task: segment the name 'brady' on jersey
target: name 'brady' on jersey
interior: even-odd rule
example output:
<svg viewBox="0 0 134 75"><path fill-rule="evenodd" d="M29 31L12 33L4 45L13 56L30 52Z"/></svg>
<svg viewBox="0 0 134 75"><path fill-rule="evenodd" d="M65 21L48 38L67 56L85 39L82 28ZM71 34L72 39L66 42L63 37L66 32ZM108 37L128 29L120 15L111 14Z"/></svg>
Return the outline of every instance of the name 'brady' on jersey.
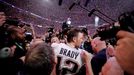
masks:
<svg viewBox="0 0 134 75"><path fill-rule="evenodd" d="M83 65L82 59L80 55L82 51L82 49L79 49L73 48L63 43L57 44L58 43L54 43L51 45L54 50L56 56L57 56L58 59L57 70L58 68L57 73L59 75L74 75L79 72L80 69Z"/></svg>

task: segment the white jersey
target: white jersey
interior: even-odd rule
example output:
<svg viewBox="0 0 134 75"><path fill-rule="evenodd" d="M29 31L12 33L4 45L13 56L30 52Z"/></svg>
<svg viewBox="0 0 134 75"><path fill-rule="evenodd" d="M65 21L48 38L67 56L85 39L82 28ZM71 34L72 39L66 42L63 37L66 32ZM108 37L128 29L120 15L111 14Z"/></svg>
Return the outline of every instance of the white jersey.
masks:
<svg viewBox="0 0 134 75"><path fill-rule="evenodd" d="M82 51L81 49L78 49L70 47L67 45L63 43L58 44L54 43L53 42L52 46L56 55L58 58L58 64L57 64L59 72L58 74L61 75L73 75L79 72L79 70L83 65L82 59L80 55Z"/></svg>

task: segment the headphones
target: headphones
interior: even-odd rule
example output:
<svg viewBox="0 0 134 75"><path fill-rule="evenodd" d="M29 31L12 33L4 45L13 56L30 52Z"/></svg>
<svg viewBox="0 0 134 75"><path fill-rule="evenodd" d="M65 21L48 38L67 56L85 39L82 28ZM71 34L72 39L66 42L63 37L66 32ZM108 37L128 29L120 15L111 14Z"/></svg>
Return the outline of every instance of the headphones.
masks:
<svg viewBox="0 0 134 75"><path fill-rule="evenodd" d="M1 49L0 50L0 58L5 58L9 57L11 53L11 49L9 47L5 47Z"/></svg>

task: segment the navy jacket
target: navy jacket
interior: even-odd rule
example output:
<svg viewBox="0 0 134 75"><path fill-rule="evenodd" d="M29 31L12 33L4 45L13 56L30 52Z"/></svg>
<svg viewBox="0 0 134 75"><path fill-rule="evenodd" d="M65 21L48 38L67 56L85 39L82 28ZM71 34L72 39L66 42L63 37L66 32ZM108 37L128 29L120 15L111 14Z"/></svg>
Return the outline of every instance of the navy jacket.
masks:
<svg viewBox="0 0 134 75"><path fill-rule="evenodd" d="M106 54L106 49L104 49L99 52L92 58L91 63L94 75L99 75L99 73L101 70L101 69L106 62L107 61Z"/></svg>

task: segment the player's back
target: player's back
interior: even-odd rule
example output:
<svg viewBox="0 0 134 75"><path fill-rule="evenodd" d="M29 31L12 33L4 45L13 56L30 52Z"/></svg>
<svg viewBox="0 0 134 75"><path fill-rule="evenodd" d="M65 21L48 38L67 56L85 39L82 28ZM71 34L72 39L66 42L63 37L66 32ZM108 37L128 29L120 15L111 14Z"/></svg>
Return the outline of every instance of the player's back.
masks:
<svg viewBox="0 0 134 75"><path fill-rule="evenodd" d="M78 49L70 47L67 45L62 43L60 44L54 45L56 46L52 48L54 48L54 51L58 59L58 63L56 68L57 70L57 75L74 75L79 72L79 70L82 66L83 65L82 60L80 55L82 51L81 49Z"/></svg>

